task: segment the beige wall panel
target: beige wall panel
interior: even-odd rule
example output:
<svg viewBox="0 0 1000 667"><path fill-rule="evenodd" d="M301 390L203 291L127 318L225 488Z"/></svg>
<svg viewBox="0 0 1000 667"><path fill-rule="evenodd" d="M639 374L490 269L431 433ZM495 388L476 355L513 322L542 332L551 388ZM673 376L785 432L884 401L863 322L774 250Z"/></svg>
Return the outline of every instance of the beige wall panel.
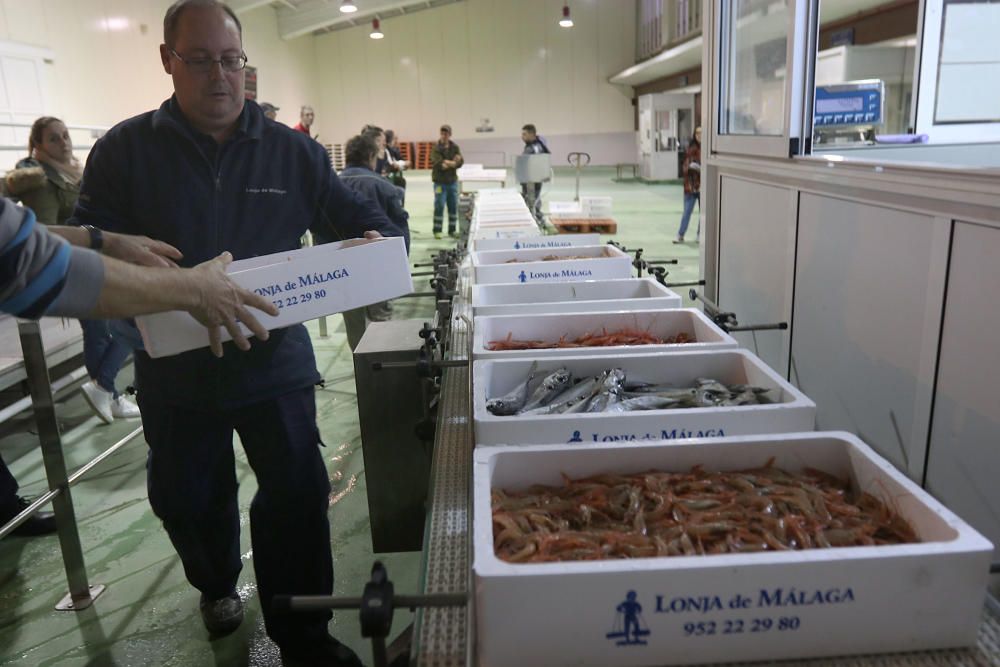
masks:
<svg viewBox="0 0 1000 667"><path fill-rule="evenodd" d="M575 131L575 125L597 127L596 104L591 103L582 108L575 104L574 93L581 77L577 73L579 59L574 50L574 38L572 31L560 27L556 20L539 21L545 27L545 43L547 66L544 80L535 82L534 94L545 100L545 108L538 111L540 115L535 119L524 119L535 124L546 139L554 134L565 134ZM559 1L545 0L545 17L557 16L562 7ZM593 93L591 99L596 100L597 81L592 81ZM593 73L584 66L581 76L585 77Z"/></svg>
<svg viewBox="0 0 1000 667"><path fill-rule="evenodd" d="M427 137L420 115L412 112L420 109L420 93L419 68L416 56L418 49L418 36L410 31L395 31L391 24L386 29L392 31L391 37L384 40L390 49L392 71L391 86L392 102L389 108L378 110L378 118L384 118L385 127L394 129L400 136L401 141L417 141Z"/></svg>
<svg viewBox="0 0 1000 667"><path fill-rule="evenodd" d="M459 119L470 126L462 132L474 132L474 128L478 123L478 118L472 113L471 100L471 87L462 82L470 81L469 53L474 44L470 41L467 27L465 2L443 6L437 10L439 21L446 26L455 26L447 34L442 36L443 67L446 90L445 100L446 106L445 114L454 127L454 120ZM437 127L432 123L428 126L430 131L436 135Z"/></svg>

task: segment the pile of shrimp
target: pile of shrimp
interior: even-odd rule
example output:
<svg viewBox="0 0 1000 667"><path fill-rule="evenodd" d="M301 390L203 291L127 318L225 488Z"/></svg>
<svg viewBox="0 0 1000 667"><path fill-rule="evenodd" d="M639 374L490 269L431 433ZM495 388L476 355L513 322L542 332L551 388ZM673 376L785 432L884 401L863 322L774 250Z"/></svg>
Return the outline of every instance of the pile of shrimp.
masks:
<svg viewBox="0 0 1000 667"><path fill-rule="evenodd" d="M496 351L563 348L666 344L684 344L696 342L695 338L683 332L664 338L657 337L646 331L625 328L611 333L607 332L606 328L602 328L601 333L589 332L577 338L568 341L565 335L555 341L542 341L520 340L513 339L513 332L508 333L507 337L501 340L489 341L486 346L487 350Z"/></svg>
<svg viewBox="0 0 1000 667"><path fill-rule="evenodd" d="M773 458L764 467L732 472L708 472L699 465L684 473L650 471L636 474L603 474L576 480L565 477L561 487L535 486L517 493L494 489L491 497L495 552L500 559L515 563L592 560L769 551L908 543L919 541L910 524L872 494L852 492L848 483L824 472L809 468L796 475L773 466Z"/></svg>
<svg viewBox="0 0 1000 667"><path fill-rule="evenodd" d="M594 259L610 257L610 255L606 250L602 250L602 252L596 255L582 255L572 256L550 255L546 255L536 259L509 259L504 263L518 263L544 261L556 261L569 260L590 259Z"/></svg>

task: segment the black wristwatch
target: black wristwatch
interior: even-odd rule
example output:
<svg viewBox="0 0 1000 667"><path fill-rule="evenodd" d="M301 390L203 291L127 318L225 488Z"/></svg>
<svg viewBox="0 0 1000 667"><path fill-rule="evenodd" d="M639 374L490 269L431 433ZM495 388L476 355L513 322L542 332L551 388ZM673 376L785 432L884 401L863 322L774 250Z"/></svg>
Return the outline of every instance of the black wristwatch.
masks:
<svg viewBox="0 0 1000 667"><path fill-rule="evenodd" d="M92 250L100 252L103 247L103 234L101 230L91 225L85 224L80 226L89 233L90 241L90 247Z"/></svg>

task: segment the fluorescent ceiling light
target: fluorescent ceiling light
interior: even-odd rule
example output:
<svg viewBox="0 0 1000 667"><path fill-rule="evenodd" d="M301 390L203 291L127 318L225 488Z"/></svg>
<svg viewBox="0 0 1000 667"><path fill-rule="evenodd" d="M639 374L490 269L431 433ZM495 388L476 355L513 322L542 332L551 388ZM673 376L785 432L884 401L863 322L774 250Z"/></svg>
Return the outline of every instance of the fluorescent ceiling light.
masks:
<svg viewBox="0 0 1000 667"><path fill-rule="evenodd" d="M377 18L372 20L372 31L370 34L370 39L383 39L384 35L380 29L380 22Z"/></svg>
<svg viewBox="0 0 1000 667"><path fill-rule="evenodd" d="M355 3L350 0L343 0L340 6L340 12L345 13L353 13L359 10Z"/></svg>
<svg viewBox="0 0 1000 667"><path fill-rule="evenodd" d="M570 10L567 3L563 5L562 12L562 17L559 22L560 27L569 28L574 26L573 20L570 15Z"/></svg>

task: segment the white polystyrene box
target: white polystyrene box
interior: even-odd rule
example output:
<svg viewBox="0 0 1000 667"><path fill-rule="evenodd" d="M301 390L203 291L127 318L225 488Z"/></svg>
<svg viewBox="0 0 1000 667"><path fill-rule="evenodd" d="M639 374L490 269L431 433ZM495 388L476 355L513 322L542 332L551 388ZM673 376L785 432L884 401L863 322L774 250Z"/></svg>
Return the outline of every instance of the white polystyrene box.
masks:
<svg viewBox="0 0 1000 667"><path fill-rule="evenodd" d="M477 445L517 445L568 442L600 443L613 441L625 444L649 440L806 431L815 428L815 404L749 351L729 350L621 355L616 354L563 357L533 357L473 361L473 407ZM623 368L627 381L669 384L678 387L693 386L697 378L711 378L726 384L748 384L773 389L766 396L773 403L756 405L635 411L622 413L597 413L496 416L486 410L486 401L509 393L527 378L532 364L537 361L536 380L561 367L568 369L574 378L590 378L610 368Z"/></svg>
<svg viewBox="0 0 1000 667"><path fill-rule="evenodd" d="M829 431L646 444L626 449L603 446L580 448L565 445L477 449L474 454L474 510L473 535L478 663L481 667L639 666L786 659L970 646L976 643L993 545L853 435ZM629 473L647 470L682 471L699 464L710 470L736 470L763 466L773 456L775 465L797 473L807 466L830 472L887 501L914 527L922 542L917 544L566 563L511 564L494 555L490 499L491 488L522 489L532 484L562 484L562 475L577 478L603 472ZM622 618L617 608L634 591L642 643L621 643Z"/></svg>
<svg viewBox="0 0 1000 667"><path fill-rule="evenodd" d="M503 226L494 226L484 227L472 226L469 233L470 239L476 240L483 239L499 239L516 238L537 236L538 232L538 225L533 221L527 224L527 222Z"/></svg>
<svg viewBox="0 0 1000 667"><path fill-rule="evenodd" d="M475 285L472 291L472 303L475 316L542 313L611 311L618 310L660 310L668 308L679 308L682 303L681 297L651 278L629 278L613 280L560 282L552 283Z"/></svg>
<svg viewBox="0 0 1000 667"><path fill-rule="evenodd" d="M540 248L556 248L600 245L600 234L556 234L558 235L539 236L537 235L529 238L509 239L484 239L474 241L474 246L476 251L514 250Z"/></svg>
<svg viewBox="0 0 1000 667"><path fill-rule="evenodd" d="M572 313L492 316L475 317L473 348L474 359L542 358L560 356L646 354L658 352L692 351L739 348L738 342L716 325L700 311L695 309L671 309L656 311L615 311L591 313ZM693 338L695 342L680 344L584 347L495 351L487 349L488 342L504 340L509 334L513 340L553 342L561 339L572 340L588 334L600 335L604 332L611 333L625 329L646 332L665 340L682 332Z"/></svg>
<svg viewBox="0 0 1000 667"><path fill-rule="evenodd" d="M580 205L584 217L593 218L609 218L612 213L612 198L607 196L584 196L580 198Z"/></svg>
<svg viewBox="0 0 1000 667"><path fill-rule="evenodd" d="M563 202L551 201L549 204L549 217L555 219L570 219L583 217L582 205L578 202Z"/></svg>
<svg viewBox="0 0 1000 667"><path fill-rule="evenodd" d="M619 279L632 277L632 257L615 246L606 245L563 248L471 252L476 284L558 282L586 280ZM567 259L544 260L543 257L564 257Z"/></svg>
<svg viewBox="0 0 1000 667"><path fill-rule="evenodd" d="M269 330L283 327L397 297L413 291L405 245L401 237L372 240L357 239L235 261L226 268L235 283L265 296L281 308L278 316L273 317L254 310L255 317ZM172 355L210 345L207 330L186 312L172 311L135 318L147 352L154 358ZM231 340L229 333L222 329L223 340Z"/></svg>

